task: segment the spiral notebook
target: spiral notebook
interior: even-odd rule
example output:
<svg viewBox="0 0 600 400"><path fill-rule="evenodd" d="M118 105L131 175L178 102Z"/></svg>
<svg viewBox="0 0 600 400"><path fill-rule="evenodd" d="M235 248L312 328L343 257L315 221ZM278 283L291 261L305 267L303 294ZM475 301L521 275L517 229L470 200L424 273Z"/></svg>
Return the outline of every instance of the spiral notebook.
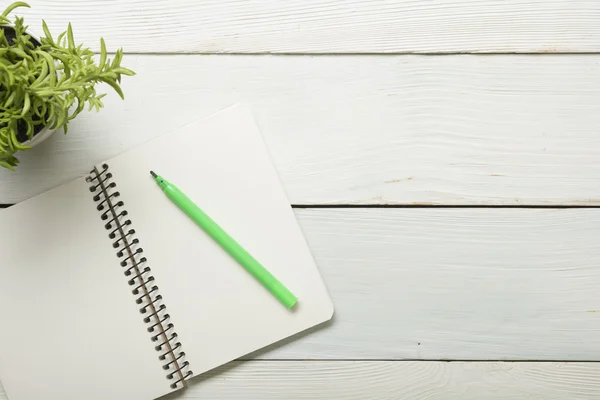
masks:
<svg viewBox="0 0 600 400"><path fill-rule="evenodd" d="M89 175L27 200L0 212L0 311L0 379L10 400L53 399L153 399L185 387L190 378L330 319L333 312L332 303L248 108L236 105L95 166L91 165ZM300 298L295 310L289 311L162 194L149 174L151 168L168 177Z"/></svg>

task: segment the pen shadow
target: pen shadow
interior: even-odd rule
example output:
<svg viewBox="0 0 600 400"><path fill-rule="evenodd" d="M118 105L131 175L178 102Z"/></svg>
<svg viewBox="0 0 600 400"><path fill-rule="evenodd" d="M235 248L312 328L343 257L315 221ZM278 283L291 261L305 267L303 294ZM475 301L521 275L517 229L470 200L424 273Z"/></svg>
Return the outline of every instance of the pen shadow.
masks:
<svg viewBox="0 0 600 400"><path fill-rule="evenodd" d="M180 390L174 393L163 396L156 400L177 400L185 398L203 398L202 394L198 393L198 395L194 394L193 397L188 397L186 394L189 390L210 380L217 379L226 379L226 375L234 369L245 363L256 362L283 361L280 359L268 359L262 358L268 353L279 349L291 343L328 328L334 323L335 315L331 319L318 325L279 341L227 363L194 377L188 381L188 389L184 390ZM286 358L285 361L302 361L311 358Z"/></svg>

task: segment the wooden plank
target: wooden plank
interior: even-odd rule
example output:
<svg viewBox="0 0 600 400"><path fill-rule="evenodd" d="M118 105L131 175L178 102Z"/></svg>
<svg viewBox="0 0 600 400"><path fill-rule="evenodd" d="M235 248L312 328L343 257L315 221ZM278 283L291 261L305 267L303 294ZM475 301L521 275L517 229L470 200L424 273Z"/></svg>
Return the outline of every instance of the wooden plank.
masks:
<svg viewBox="0 0 600 400"><path fill-rule="evenodd" d="M173 395L165 398L175 400L183 397L191 399L248 399L265 400L294 399L321 400L406 399L414 400L451 399L496 399L500 400L532 398L539 399L590 399L600 397L600 366L595 363L512 363L418 362L359 362L265 362L233 363L191 383L189 390L183 395Z"/></svg>
<svg viewBox="0 0 600 400"><path fill-rule="evenodd" d="M166 400L186 399L277 400L284 398L298 400L361 400L365 399L398 400L402 399L419 400L447 399L474 400L484 399L495 400L520 400L524 399L551 400L559 399L584 400L600 397L600 365L596 363L548 363L528 362L524 363L470 362L414 362L354 361L333 362L313 361L276 361L272 362L234 362L192 380L187 390L162 398ZM0 400L8 398L0 386Z"/></svg>
<svg viewBox="0 0 600 400"><path fill-rule="evenodd" d="M107 39L110 48L122 45L128 52L275 53L324 53L515 52L596 52L600 50L600 3L595 0L512 0L496 1L462 0L399 1L395 0L334 0L326 2L318 0L291 0L285 1L243 0L206 1L184 0L123 0L107 3L101 0L31 0L32 10L22 13L31 27L41 32L40 19L45 18L54 32L62 32L70 20L74 25L76 38L97 47L101 36Z"/></svg>
<svg viewBox="0 0 600 400"><path fill-rule="evenodd" d="M600 98L600 55L528 56L285 56L146 56L125 56L124 64L138 71L137 77L124 79L125 102L110 93L102 113L85 114L73 122L68 136L58 134L40 147L24 153L17 173L0 170L0 203L14 203L86 173L93 164L239 101L248 104L253 110L290 199L294 204L363 204L600 205L600 115L597 111Z"/></svg>
<svg viewBox="0 0 600 400"><path fill-rule="evenodd" d="M336 311L332 322L309 334L257 356L274 359L391 359L532 360L600 360L600 245L600 209L530 210L514 209L310 209L296 211L299 221L333 298Z"/></svg>
<svg viewBox="0 0 600 400"><path fill-rule="evenodd" d="M329 359L346 360L362 359L411 360L535 360L600 361L600 246L600 209L375 209L310 209L296 211L300 223L334 301L336 311L332 322L244 358L311 360Z"/></svg>

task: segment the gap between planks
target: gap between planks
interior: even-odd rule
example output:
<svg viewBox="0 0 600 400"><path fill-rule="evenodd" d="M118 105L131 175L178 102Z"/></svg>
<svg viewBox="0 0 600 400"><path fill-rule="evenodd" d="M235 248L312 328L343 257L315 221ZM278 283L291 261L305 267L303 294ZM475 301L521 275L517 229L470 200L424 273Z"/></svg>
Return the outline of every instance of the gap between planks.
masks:
<svg viewBox="0 0 600 400"><path fill-rule="evenodd" d="M547 53L525 52L478 52L474 51L454 52L406 52L384 53L371 52L323 53L297 52L267 52L247 53L233 52L229 53L219 52L170 52L166 51L162 52L146 52L124 51L123 55L154 56L251 56L295 57L325 57L334 56L338 57L351 56L363 56L367 57L374 56L430 56L434 57L470 55L475 56L487 56L491 57L496 56L532 56L532 55L545 57L556 56L574 55L581 56L589 56L600 55L600 52L593 51L587 52L557 52ZM108 55L112 55L117 54L114 52L107 52ZM100 55L99 51L93 54Z"/></svg>
<svg viewBox="0 0 600 400"><path fill-rule="evenodd" d="M405 208L414 209L442 208L451 209L463 209L467 208L476 209L535 209L593 209L600 208L600 206L582 205L417 205L413 204L407 205L389 204L391 205L381 204L349 204L345 205L315 204L290 204L291 208L296 209L401 209ZM15 204L0 204L0 208L7 208Z"/></svg>
<svg viewBox="0 0 600 400"><path fill-rule="evenodd" d="M288 359L282 358L256 358L249 356L243 356L236 360L240 362L279 362L283 363L288 362L338 362L363 362L367 361L380 362L419 362L452 363L561 363L600 364L600 361L596 360L559 359L470 359L434 359L404 358L400 359L388 358L307 358L293 358Z"/></svg>

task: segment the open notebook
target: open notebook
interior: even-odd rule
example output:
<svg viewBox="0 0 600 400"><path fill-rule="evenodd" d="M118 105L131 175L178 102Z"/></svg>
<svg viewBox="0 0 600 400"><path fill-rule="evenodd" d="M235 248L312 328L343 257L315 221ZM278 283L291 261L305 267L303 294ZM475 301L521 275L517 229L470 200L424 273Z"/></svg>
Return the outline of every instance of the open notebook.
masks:
<svg viewBox="0 0 600 400"><path fill-rule="evenodd" d="M153 399L182 388L189 378L330 319L333 306L248 108L235 106L90 168L90 174L0 212L0 316L0 378L10 400L51 399ZM162 193L148 172L152 169L168 177L295 294L300 299L293 312L284 307ZM100 219L110 201L119 213L119 224ZM107 189L94 188L99 180L103 180ZM135 278L135 264L143 276Z"/></svg>

